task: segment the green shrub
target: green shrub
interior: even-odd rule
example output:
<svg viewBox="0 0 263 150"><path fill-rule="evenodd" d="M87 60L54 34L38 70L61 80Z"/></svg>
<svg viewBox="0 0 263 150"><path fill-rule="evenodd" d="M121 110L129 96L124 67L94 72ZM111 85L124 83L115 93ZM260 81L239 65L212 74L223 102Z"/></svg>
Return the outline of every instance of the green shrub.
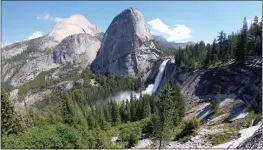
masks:
<svg viewBox="0 0 263 150"><path fill-rule="evenodd" d="M137 137L141 135L141 129L138 127L132 127L128 128L125 128L121 129L120 134L120 138L124 141L129 141L131 137L132 134L133 136L133 134L137 136Z"/></svg>
<svg viewBox="0 0 263 150"><path fill-rule="evenodd" d="M258 113L257 115L253 110L249 112L246 118L246 121L248 126L252 125L253 121L258 117Z"/></svg>
<svg viewBox="0 0 263 150"><path fill-rule="evenodd" d="M221 96L222 98L221 93L221 89L219 89L215 100L213 101L212 102L211 110L213 111L213 116L215 117L221 115L223 112L221 108L219 107L221 100Z"/></svg>
<svg viewBox="0 0 263 150"><path fill-rule="evenodd" d="M73 128L65 125L59 124L57 125L44 125L37 127L30 128L27 132L16 136L9 136L4 138L3 145L4 148L12 149L15 148L33 148L40 149L45 148L43 149L56 148L79 148L80 133L76 131L77 130Z"/></svg>
<svg viewBox="0 0 263 150"><path fill-rule="evenodd" d="M212 145L215 146L213 145L218 145L226 142L235 135L236 131L235 133L235 130L228 130L222 133L210 135L209 134L209 138L208 136L209 140L211 140Z"/></svg>
<svg viewBox="0 0 263 150"><path fill-rule="evenodd" d="M197 135L197 131L200 125L200 120L196 118L193 118L191 119L186 120L182 123L184 124L183 126L183 130L176 136L175 140L179 140L180 142L180 139L184 141L190 139L186 137L188 136L190 137L192 135ZM184 138L186 139L183 139Z"/></svg>
<svg viewBox="0 0 263 150"><path fill-rule="evenodd" d="M132 147L136 144L138 143L138 138L141 134L141 128L137 127L132 127L128 128L125 128L121 129L121 132L119 136L122 140L123 141L128 141L128 148Z"/></svg>
<svg viewBox="0 0 263 150"><path fill-rule="evenodd" d="M128 148L135 146L135 144L139 143L138 142L138 138L136 134L135 133L131 133L128 141Z"/></svg>

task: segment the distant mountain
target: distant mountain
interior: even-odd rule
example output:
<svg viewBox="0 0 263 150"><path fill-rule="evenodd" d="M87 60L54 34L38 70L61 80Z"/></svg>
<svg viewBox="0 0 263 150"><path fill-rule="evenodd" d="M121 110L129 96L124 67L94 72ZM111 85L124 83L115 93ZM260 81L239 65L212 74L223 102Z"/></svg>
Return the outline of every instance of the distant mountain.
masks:
<svg viewBox="0 0 263 150"><path fill-rule="evenodd" d="M34 80L41 72L46 71L54 70L58 70L63 67L68 67L70 65L81 70L85 69L95 58L100 47L102 38L103 38L103 33L100 32L97 27L89 22L84 16L80 15L72 15L70 17L55 25L52 29L48 34L38 38L21 42L11 44L2 48L2 71L1 73L3 82L10 84L15 87L17 87Z"/></svg>
<svg viewBox="0 0 263 150"><path fill-rule="evenodd" d="M179 47L184 48L187 46L185 45L190 45L195 43L193 42L180 43L172 42L168 42L164 37L157 35L152 35L153 39L158 41L164 45L168 47L179 48Z"/></svg>

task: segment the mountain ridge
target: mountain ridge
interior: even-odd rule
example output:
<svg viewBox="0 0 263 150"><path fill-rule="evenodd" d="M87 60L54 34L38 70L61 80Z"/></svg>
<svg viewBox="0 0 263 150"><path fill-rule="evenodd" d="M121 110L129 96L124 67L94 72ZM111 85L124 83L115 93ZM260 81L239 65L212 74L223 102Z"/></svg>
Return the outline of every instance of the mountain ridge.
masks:
<svg viewBox="0 0 263 150"><path fill-rule="evenodd" d="M156 40L164 45L168 47L175 48L185 48L186 46L187 45L191 45L196 43L194 42L190 42L192 41L188 42L184 42L180 43L178 42L169 42L163 37L159 35L152 35L153 39Z"/></svg>

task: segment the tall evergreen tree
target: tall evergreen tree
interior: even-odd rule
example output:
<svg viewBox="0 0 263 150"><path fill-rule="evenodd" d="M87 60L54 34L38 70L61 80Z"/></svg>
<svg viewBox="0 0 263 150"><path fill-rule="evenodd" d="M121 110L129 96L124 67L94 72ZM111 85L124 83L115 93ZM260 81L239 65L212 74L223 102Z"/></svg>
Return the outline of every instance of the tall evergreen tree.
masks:
<svg viewBox="0 0 263 150"><path fill-rule="evenodd" d="M244 18L243 27L240 34L238 38L237 44L235 48L235 59L240 60L244 60L246 55L247 55L247 48L246 50L247 46L247 24L246 17Z"/></svg>
<svg viewBox="0 0 263 150"><path fill-rule="evenodd" d="M118 125L121 121L119 110L119 108L117 104L118 103L113 102L115 103L112 103L112 119L113 125Z"/></svg>
<svg viewBox="0 0 263 150"><path fill-rule="evenodd" d="M111 106L109 102L108 104L107 104L103 106L103 110L105 118L106 121L110 123L111 122L112 122L111 110Z"/></svg>
<svg viewBox="0 0 263 150"><path fill-rule="evenodd" d="M126 121L131 121L131 117L130 104L128 100L126 100L125 111L124 110L125 116L125 121L128 122Z"/></svg>
<svg viewBox="0 0 263 150"><path fill-rule="evenodd" d="M159 96L159 100L156 108L157 108L154 115L153 116L152 120L153 124L153 130L156 137L158 138L159 142L159 149L160 147L161 149L163 140L167 139L170 135L170 131L173 125L173 120L174 104L173 100L171 98L171 86L168 84L165 88L161 90Z"/></svg>
<svg viewBox="0 0 263 150"><path fill-rule="evenodd" d="M103 108L101 107L100 107L96 109L97 118L96 118L98 121L98 123L101 129L105 130L109 128L109 126L110 126L108 122L107 123L103 112Z"/></svg>
<svg viewBox="0 0 263 150"><path fill-rule="evenodd" d="M62 112L63 118L65 123L69 124L73 124L74 122L74 117L73 102L70 96L67 93L63 94L62 92L61 96L62 102Z"/></svg>
<svg viewBox="0 0 263 150"><path fill-rule="evenodd" d="M174 124L175 126L178 125L179 122L181 121L185 114L185 104L182 94L181 96L180 88L176 85L172 85L171 92L172 90L171 95L172 100L173 98L174 105L176 108L173 116L175 116L174 120Z"/></svg>
<svg viewBox="0 0 263 150"><path fill-rule="evenodd" d="M218 51L218 46L216 42L216 39L214 39L212 46L212 58L211 62L213 63L213 62L217 61L218 57L219 49Z"/></svg>
<svg viewBox="0 0 263 150"><path fill-rule="evenodd" d="M148 96L144 96L142 100L142 106L143 104L142 109L143 114L142 112L142 118L146 118L150 116L151 114L150 102Z"/></svg>
<svg viewBox="0 0 263 150"><path fill-rule="evenodd" d="M94 109L90 110L90 113L89 111L87 118L88 116L87 120L88 124L88 128L91 130L95 129L96 127L97 129L97 125L93 111L93 110Z"/></svg>
<svg viewBox="0 0 263 150"><path fill-rule="evenodd" d="M142 109L143 106L142 101L143 103L142 99L142 95L140 99L135 101L136 113L136 120L138 120L142 119L143 111L143 107Z"/></svg>
<svg viewBox="0 0 263 150"><path fill-rule="evenodd" d="M1 133L3 137L3 135L16 134L23 131L22 128L22 127L19 121L19 117L17 113L15 111L13 106L10 101L8 96L5 92L4 89L2 89L1 94Z"/></svg>
<svg viewBox="0 0 263 150"><path fill-rule="evenodd" d="M130 109L131 117L131 121L135 121L136 119L136 108L133 94L131 92L130 99Z"/></svg>
<svg viewBox="0 0 263 150"><path fill-rule="evenodd" d="M126 122L126 117L127 117L125 113L125 101L123 101L122 100L121 105L119 110L121 119L122 122Z"/></svg>

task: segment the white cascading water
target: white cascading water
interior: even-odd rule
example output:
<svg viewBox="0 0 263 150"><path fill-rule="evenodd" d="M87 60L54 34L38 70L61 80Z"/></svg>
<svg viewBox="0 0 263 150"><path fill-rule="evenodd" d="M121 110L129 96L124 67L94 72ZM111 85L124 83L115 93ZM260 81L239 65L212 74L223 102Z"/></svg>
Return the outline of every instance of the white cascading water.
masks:
<svg viewBox="0 0 263 150"><path fill-rule="evenodd" d="M159 71L157 75L153 84L148 85L146 89L142 91L142 95L148 94L146 95L152 95L157 89L160 83L163 76L164 70L166 65L169 60L170 59L163 61L159 68ZM140 95L141 94L134 91L124 91L119 93L118 93L113 96L109 96L106 100L108 101L109 100L113 100L117 102L120 102L124 100L130 100L130 98L131 92L136 98L137 99L138 99Z"/></svg>
<svg viewBox="0 0 263 150"><path fill-rule="evenodd" d="M143 92L142 90L142 95L149 94L147 95L152 95L157 89L160 83L163 76L164 71L166 64L168 61L169 60L164 60L166 61L163 61L159 68L159 70L158 74L155 79L154 83L147 86L147 87Z"/></svg>

